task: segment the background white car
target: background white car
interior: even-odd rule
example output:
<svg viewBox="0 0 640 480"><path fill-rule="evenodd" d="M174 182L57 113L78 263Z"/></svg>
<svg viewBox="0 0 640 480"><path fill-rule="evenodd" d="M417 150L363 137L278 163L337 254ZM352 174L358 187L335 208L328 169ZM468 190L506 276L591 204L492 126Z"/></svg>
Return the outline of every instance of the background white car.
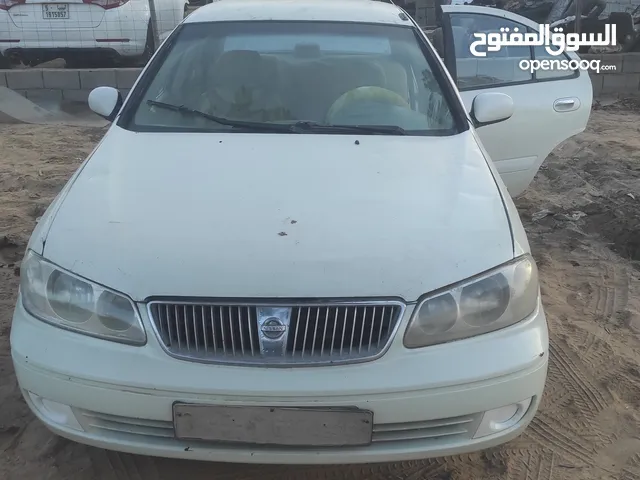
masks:
<svg viewBox="0 0 640 480"><path fill-rule="evenodd" d="M69 66L99 65L106 59L127 59L144 61L150 57L155 49L151 27L149 0L0 0L0 55L32 65L56 58L64 58ZM186 0L155 0L158 33L162 41L184 18L187 4Z"/></svg>

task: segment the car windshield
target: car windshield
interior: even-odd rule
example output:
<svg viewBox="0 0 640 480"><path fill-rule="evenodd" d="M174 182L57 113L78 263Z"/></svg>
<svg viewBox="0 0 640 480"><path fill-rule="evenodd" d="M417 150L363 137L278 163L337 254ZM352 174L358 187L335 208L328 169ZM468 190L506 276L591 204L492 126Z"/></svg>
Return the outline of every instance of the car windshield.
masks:
<svg viewBox="0 0 640 480"><path fill-rule="evenodd" d="M128 128L147 131L259 131L293 133L349 133L355 131L377 134L430 135L451 135L457 133L455 122L441 86L443 79L435 76L414 27L338 22L297 22L249 21L184 24L150 67L149 80L140 81L141 95L134 95ZM305 127L301 129L288 128L296 125Z"/></svg>

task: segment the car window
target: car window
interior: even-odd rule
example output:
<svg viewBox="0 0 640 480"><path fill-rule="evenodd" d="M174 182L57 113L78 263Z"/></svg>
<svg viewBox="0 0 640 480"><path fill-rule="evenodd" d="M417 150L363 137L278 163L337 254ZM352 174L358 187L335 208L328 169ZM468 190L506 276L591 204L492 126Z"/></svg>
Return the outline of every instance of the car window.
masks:
<svg viewBox="0 0 640 480"><path fill-rule="evenodd" d="M499 33L501 28L509 28L511 32L515 27L521 32L527 32L527 26L502 18L486 14L454 13L450 16L453 33L458 86L462 89L497 86L529 81L533 81L533 74L529 71L520 69L520 62L524 59L531 60L531 51L529 46L514 46L502 47L498 52L487 51L486 46L479 46L476 50L487 53L485 57L477 57L472 54L471 45L476 39L473 33Z"/></svg>
<svg viewBox="0 0 640 480"><path fill-rule="evenodd" d="M232 128L202 117L149 104L160 102L188 108L226 119L266 123L311 122L328 125L389 126L402 128L411 135L450 135L456 133L456 124L450 106L443 93L444 77L435 75L427 58L426 47L412 27L336 22L295 22L255 21L184 24L149 71L150 81L140 81L141 95L133 95L130 127L147 130L188 129L228 130Z"/></svg>
<svg viewBox="0 0 640 480"><path fill-rule="evenodd" d="M569 78L575 76L577 72L568 68L566 69L560 69L558 66L558 61L570 61L570 57L564 52L560 55L554 56L548 53L544 46L534 46L534 59L542 61L549 60L544 68L536 70L535 75L537 79L545 80L548 79L556 79Z"/></svg>

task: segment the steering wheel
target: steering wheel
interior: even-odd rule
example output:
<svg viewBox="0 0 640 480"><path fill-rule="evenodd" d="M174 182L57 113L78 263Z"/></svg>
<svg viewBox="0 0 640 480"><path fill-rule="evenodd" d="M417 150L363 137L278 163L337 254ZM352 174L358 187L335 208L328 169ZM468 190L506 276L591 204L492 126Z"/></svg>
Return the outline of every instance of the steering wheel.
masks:
<svg viewBox="0 0 640 480"><path fill-rule="evenodd" d="M330 107L326 116L327 123L334 123L330 120L339 113L351 106L352 104L364 101L372 101L385 103L409 109L411 108L407 101L397 93L382 87L372 86L361 86L346 92L339 97Z"/></svg>

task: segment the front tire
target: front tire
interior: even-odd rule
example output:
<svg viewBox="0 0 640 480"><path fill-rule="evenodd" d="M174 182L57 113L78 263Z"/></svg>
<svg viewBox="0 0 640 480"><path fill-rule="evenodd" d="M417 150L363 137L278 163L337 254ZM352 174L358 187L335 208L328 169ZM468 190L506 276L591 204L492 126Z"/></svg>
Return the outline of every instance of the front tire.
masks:
<svg viewBox="0 0 640 480"><path fill-rule="evenodd" d="M0 55L0 69L10 69L11 67L11 62L8 58L1 54Z"/></svg>

